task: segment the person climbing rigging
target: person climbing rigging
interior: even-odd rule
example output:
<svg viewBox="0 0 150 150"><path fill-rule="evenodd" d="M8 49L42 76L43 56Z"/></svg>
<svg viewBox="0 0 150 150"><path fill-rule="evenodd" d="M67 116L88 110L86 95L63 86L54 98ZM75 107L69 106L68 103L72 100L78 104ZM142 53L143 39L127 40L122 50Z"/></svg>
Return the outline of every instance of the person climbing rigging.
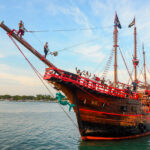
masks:
<svg viewBox="0 0 150 150"><path fill-rule="evenodd" d="M44 46L44 47L45 59L47 55L49 50L48 46L48 42L46 42Z"/></svg>
<svg viewBox="0 0 150 150"><path fill-rule="evenodd" d="M24 24L22 20L21 20L18 25L19 25L19 31L17 33L18 37L20 34L21 39L22 37L23 36L25 31L27 31L24 26Z"/></svg>

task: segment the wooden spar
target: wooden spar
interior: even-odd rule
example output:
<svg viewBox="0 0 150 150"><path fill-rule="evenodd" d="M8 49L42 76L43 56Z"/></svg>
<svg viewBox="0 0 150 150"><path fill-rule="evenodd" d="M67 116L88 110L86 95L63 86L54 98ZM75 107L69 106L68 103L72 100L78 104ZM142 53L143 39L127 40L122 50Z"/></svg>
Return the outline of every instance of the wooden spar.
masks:
<svg viewBox="0 0 150 150"><path fill-rule="evenodd" d="M135 23L134 24L134 53L133 58L134 72L134 81L137 81L137 65L139 64L139 60L137 58L137 38L136 40L137 35Z"/></svg>
<svg viewBox="0 0 150 150"><path fill-rule="evenodd" d="M13 38L14 38L19 42L31 52L37 57L44 63L47 65L47 66L57 68L55 66L42 55L37 51L29 44L22 38L21 39L18 35L17 37L17 33L16 35L13 31L11 35ZM8 34L10 34L12 30L7 27L4 23L5 22L1 22L0 27L5 30Z"/></svg>
<svg viewBox="0 0 150 150"><path fill-rule="evenodd" d="M136 34L136 27L134 27L134 58L136 61L137 57L137 47ZM135 82L137 79L137 65L138 64L134 63L134 70L135 70L134 74L135 72L134 76Z"/></svg>
<svg viewBox="0 0 150 150"><path fill-rule="evenodd" d="M146 70L145 57L144 44L143 45L143 58L144 64L143 62L144 70L144 76L145 86L146 91L147 89L147 85L146 74Z"/></svg>
<svg viewBox="0 0 150 150"><path fill-rule="evenodd" d="M114 87L116 87L117 83L117 50L118 44L117 46L118 38L118 32L116 24L114 27Z"/></svg>

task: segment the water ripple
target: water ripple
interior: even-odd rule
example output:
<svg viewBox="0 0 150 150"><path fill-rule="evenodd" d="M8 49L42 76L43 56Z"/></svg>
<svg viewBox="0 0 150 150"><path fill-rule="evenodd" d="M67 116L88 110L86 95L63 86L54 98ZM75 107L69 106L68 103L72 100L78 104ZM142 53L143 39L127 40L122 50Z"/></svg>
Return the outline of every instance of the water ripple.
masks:
<svg viewBox="0 0 150 150"><path fill-rule="evenodd" d="M118 141L81 141L80 135L78 130L68 118L56 103L28 102L12 102L6 101L4 102L0 101L0 150L25 150L23 149L32 150L78 150L76 149L83 150L141 150L150 150L150 135L142 138L130 140ZM74 112L68 112L75 122L76 122L76 118ZM66 112L69 109L66 107Z"/></svg>

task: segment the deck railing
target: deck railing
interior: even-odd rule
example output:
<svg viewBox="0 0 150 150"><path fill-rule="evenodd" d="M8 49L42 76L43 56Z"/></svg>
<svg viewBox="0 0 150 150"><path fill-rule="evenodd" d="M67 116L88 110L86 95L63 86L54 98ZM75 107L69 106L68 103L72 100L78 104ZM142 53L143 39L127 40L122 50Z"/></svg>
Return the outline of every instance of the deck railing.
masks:
<svg viewBox="0 0 150 150"><path fill-rule="evenodd" d="M82 76L79 76L73 73L72 73L62 70L54 68L46 68L46 71L44 77L45 80L52 79L50 78L55 78L66 82L71 83L79 87L80 88L84 87L98 92L110 95L122 98L128 98L137 100L138 98L138 94L126 88L129 86L124 84L123 89L119 88L117 88L110 86L109 85L100 83L90 79L86 78ZM122 84L121 82L120 85ZM58 73L59 71L59 75Z"/></svg>

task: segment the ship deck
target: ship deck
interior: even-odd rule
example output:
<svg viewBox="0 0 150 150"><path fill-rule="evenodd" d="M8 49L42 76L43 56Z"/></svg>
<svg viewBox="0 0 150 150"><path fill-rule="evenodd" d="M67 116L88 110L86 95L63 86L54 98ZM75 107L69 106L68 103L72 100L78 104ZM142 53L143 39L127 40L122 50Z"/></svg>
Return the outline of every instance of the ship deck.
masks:
<svg viewBox="0 0 150 150"><path fill-rule="evenodd" d="M130 85L121 84L123 83L118 83L118 86L124 88L117 88L110 86L106 84L103 84L99 82L97 82L93 80L86 78L82 76L79 76L73 73L58 69L54 68L46 68L46 70L45 74L43 78L45 80L49 80L57 82L65 82L65 83L74 85L80 88L101 93L108 95L109 95L121 98L128 98L137 100L138 98L138 93L132 92L127 89L127 87Z"/></svg>

